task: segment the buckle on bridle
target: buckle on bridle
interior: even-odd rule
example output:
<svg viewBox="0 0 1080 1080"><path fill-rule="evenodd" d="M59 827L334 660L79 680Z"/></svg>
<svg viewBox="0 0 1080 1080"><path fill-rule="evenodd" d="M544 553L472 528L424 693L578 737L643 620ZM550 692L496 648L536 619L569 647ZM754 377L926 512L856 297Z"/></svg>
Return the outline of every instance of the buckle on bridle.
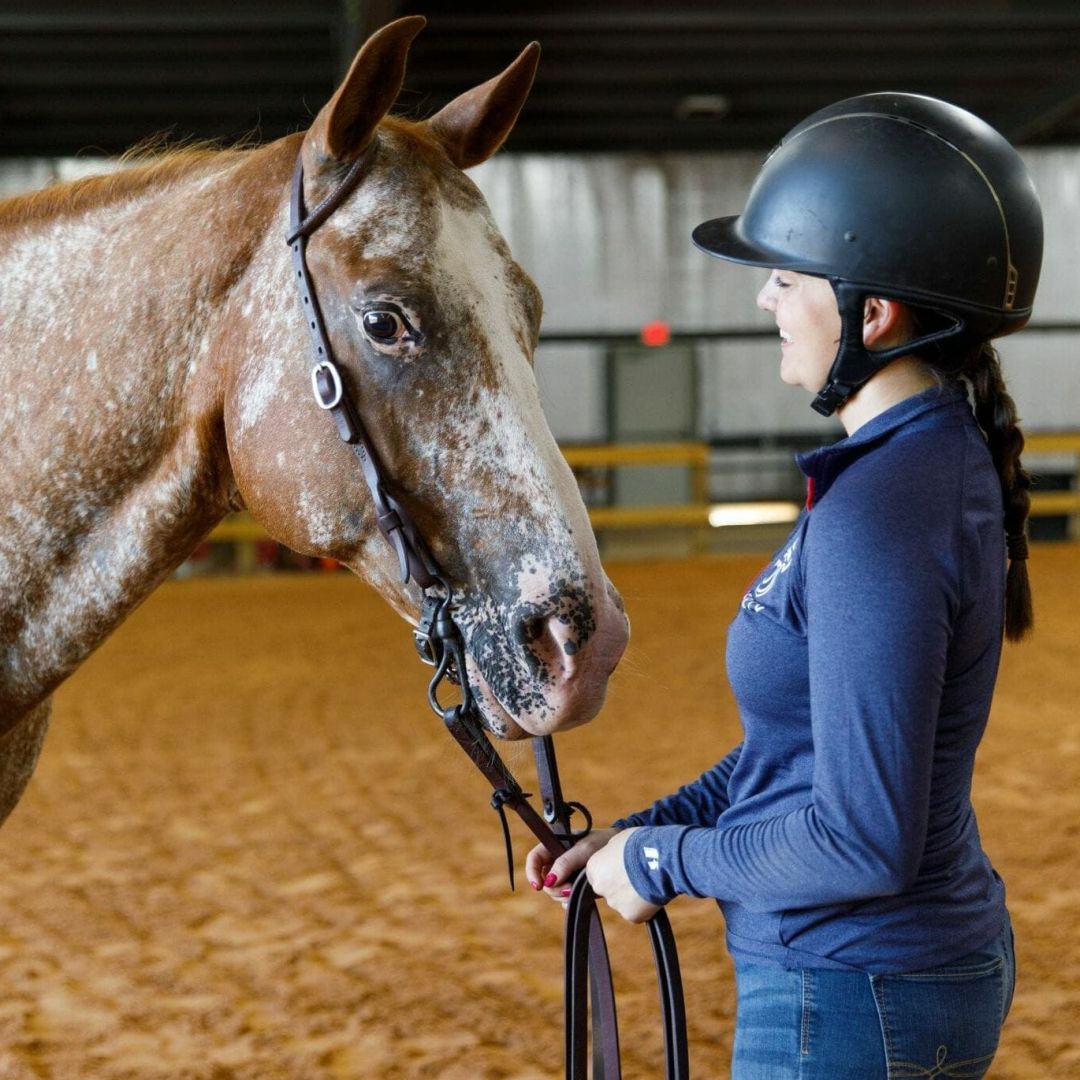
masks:
<svg viewBox="0 0 1080 1080"><path fill-rule="evenodd" d="M454 685L462 685L461 676L454 652L450 651L448 656L447 642L454 636L456 629L452 621L453 600L431 593L424 593L418 624L413 631L414 647L421 661L430 666L443 668L442 675Z"/></svg>
<svg viewBox="0 0 1080 1080"><path fill-rule="evenodd" d="M422 662L430 666L437 666L440 662L442 650L437 643L433 635L433 628L436 619L446 601L439 595L429 592L424 593L418 623L413 632L414 647Z"/></svg>
<svg viewBox="0 0 1080 1080"><path fill-rule="evenodd" d="M340 374L335 364L326 359L321 359L312 369L311 378L313 392L317 405L324 410L331 410L335 408L341 403L343 396L343 385Z"/></svg>

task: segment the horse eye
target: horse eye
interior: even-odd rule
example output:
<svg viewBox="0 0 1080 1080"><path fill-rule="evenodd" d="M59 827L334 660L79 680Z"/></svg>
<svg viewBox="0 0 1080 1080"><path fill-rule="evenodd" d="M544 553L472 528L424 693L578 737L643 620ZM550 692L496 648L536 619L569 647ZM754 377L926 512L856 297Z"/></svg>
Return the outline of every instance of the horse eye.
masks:
<svg viewBox="0 0 1080 1080"><path fill-rule="evenodd" d="M364 312L362 323L364 331L375 341L383 343L393 343L405 336L407 332L407 325L399 314L391 310L381 309Z"/></svg>

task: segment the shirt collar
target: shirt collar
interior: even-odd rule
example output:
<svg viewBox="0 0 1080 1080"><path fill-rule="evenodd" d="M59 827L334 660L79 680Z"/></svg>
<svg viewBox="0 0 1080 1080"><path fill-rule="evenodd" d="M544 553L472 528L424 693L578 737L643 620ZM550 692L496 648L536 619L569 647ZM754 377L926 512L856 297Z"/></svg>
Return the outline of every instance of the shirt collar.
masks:
<svg viewBox="0 0 1080 1080"><path fill-rule="evenodd" d="M934 386L907 398L874 417L851 435L827 446L795 455L798 466L813 484L814 498L819 499L838 474L854 459L885 440L898 429L912 423L925 424L933 421L931 414L944 409L954 409L958 406L969 409L966 392L962 385L951 383L941 386Z"/></svg>

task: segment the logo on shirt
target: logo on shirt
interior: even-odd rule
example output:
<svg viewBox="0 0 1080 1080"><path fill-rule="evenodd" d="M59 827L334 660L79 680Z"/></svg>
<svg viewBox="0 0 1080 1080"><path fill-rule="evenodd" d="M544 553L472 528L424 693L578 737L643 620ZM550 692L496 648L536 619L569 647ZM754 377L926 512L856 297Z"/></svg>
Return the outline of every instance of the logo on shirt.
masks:
<svg viewBox="0 0 1080 1080"><path fill-rule="evenodd" d="M646 859L648 868L653 871L659 870L659 850L654 847L644 846L643 853Z"/></svg>
<svg viewBox="0 0 1080 1080"><path fill-rule="evenodd" d="M780 577L788 572L793 563L795 551L799 542L796 538L789 546L756 586L744 595L741 605L743 609L756 613L765 610L763 605L757 602L760 598L768 594L773 588Z"/></svg>

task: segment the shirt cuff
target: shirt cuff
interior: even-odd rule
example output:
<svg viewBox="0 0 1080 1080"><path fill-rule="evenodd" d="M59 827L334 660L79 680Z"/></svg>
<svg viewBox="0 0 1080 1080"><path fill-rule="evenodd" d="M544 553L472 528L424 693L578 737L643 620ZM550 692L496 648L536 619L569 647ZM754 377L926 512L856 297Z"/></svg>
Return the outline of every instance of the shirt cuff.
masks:
<svg viewBox="0 0 1080 1080"><path fill-rule="evenodd" d="M636 892L647 902L662 906L687 889L679 887L684 877L681 871L681 847L683 838L690 828L685 826L640 827L631 835L623 849L624 867Z"/></svg>

